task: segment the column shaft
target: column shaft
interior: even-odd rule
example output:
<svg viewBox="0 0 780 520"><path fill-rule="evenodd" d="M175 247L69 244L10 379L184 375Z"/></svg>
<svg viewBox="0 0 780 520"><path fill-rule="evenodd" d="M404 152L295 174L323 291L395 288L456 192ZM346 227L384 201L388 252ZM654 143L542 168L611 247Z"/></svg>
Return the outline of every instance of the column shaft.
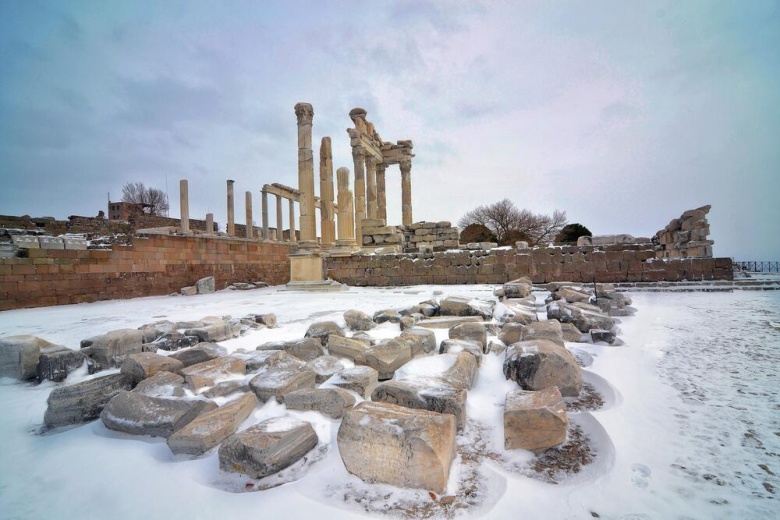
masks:
<svg viewBox="0 0 780 520"><path fill-rule="evenodd" d="M227 227L227 234L230 236L235 236L234 209L234 180L227 180L227 220L228 218Z"/></svg>
<svg viewBox="0 0 780 520"><path fill-rule="evenodd" d="M338 194L338 246L355 247L355 239L354 206L353 195L349 188L349 177L350 173L348 168L342 167L337 170Z"/></svg>
<svg viewBox="0 0 780 520"><path fill-rule="evenodd" d="M276 241L283 241L283 230L282 211L283 213L282 204L282 198L280 195L276 195Z"/></svg>
<svg viewBox="0 0 780 520"><path fill-rule="evenodd" d="M214 224L213 213L207 213L206 218L206 233L210 235L214 233Z"/></svg>
<svg viewBox="0 0 780 520"><path fill-rule="evenodd" d="M333 202L334 197L333 180L333 167L331 145L331 141L330 137L323 137L321 142L320 155L320 179L321 219L321 243L324 248L330 247L335 241L335 226Z"/></svg>
<svg viewBox="0 0 780 520"><path fill-rule="evenodd" d="M386 207L386 192L385 175L386 165L383 163L378 163L376 166L377 194L377 218L385 221L387 220Z"/></svg>
<svg viewBox="0 0 780 520"><path fill-rule="evenodd" d="M288 199L289 205L289 213L290 241L294 243L298 241L297 240L295 225L295 203L293 199Z"/></svg>
<svg viewBox="0 0 780 520"><path fill-rule="evenodd" d="M377 193L376 170L376 159L370 154L365 158L366 170L367 198L367 218L372 219L377 219Z"/></svg>
<svg viewBox="0 0 780 520"><path fill-rule="evenodd" d="M190 229L189 222L188 188L188 182L185 178L180 181L180 218L181 222L180 226L183 233L188 233Z"/></svg>
<svg viewBox="0 0 780 520"><path fill-rule="evenodd" d="M365 160L365 153L363 149L359 147L353 147L353 159L355 171L354 193L355 209L355 238L358 244L362 246L362 220L366 218L365 199L366 188L365 185L365 172L364 168Z"/></svg>
<svg viewBox="0 0 780 520"><path fill-rule="evenodd" d="M250 191L245 191L245 205L246 227L246 238L253 238L254 234L253 224L252 203L252 195Z"/></svg>
<svg viewBox="0 0 780 520"><path fill-rule="evenodd" d="M402 186L402 225L409 226L413 224L412 209L411 184L411 160L407 161L403 161L400 163Z"/></svg>
<svg viewBox="0 0 780 520"><path fill-rule="evenodd" d="M299 103L295 105L298 128L298 188L300 192L299 201L300 206L301 248L317 248L314 188L313 154L312 149L312 131L313 109L309 103Z"/></svg>
<svg viewBox="0 0 780 520"><path fill-rule="evenodd" d="M269 240L269 223L268 204L268 200L267 193L264 189L261 192L262 220L262 238Z"/></svg>

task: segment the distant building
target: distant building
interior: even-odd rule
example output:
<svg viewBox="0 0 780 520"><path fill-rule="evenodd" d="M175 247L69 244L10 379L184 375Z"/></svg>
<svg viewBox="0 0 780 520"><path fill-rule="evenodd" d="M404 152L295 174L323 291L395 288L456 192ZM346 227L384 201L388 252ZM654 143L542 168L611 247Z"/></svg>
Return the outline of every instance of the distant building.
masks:
<svg viewBox="0 0 780 520"><path fill-rule="evenodd" d="M124 202L113 202L109 201L108 208L109 220L113 220L128 221L132 215L143 214L143 204Z"/></svg>

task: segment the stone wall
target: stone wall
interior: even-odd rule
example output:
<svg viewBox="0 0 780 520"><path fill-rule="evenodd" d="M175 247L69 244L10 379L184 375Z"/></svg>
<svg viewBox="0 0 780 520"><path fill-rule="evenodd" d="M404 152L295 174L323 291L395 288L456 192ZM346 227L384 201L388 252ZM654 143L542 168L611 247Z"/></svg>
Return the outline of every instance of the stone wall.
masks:
<svg viewBox="0 0 780 520"><path fill-rule="evenodd" d="M447 221L439 222L421 222L415 223L410 226L403 227L404 239L404 252L415 252L420 251L421 246L430 248L434 251L445 251L449 249L457 249L459 246L459 233L457 227L452 227L451 223Z"/></svg>
<svg viewBox="0 0 780 520"><path fill-rule="evenodd" d="M29 216L8 216L0 215L0 228L6 228L41 231L55 236L67 233L78 233L93 236L104 236L122 234L129 235L140 229L167 227L180 227L180 219L171 218L152 215L141 214L131 216L128 221L109 220L103 217L70 216L67 221L57 220L51 217L34 218ZM190 230L206 231L206 220L190 219ZM216 222L214 227L218 229Z"/></svg>
<svg viewBox="0 0 780 520"><path fill-rule="evenodd" d="M731 258L704 258L656 259L654 251L645 247L626 245L602 248L574 246L525 250L503 249L488 251L465 251L423 254L409 254L341 257L326 259L328 276L337 281L355 286L392 286L426 284L502 284L522 276L529 276L535 284L556 281L589 282L648 282L692 280L733 280Z"/></svg>
<svg viewBox="0 0 780 520"><path fill-rule="evenodd" d="M129 298L174 293L203 277L215 276L217 289L221 289L234 282L263 281L273 286L289 281L290 265L287 255L291 246L279 243L271 243L229 238L151 235L146 237L134 237L129 246L114 246L114 250L59 250L31 249L26 251L27 258L0 258L0 310Z"/></svg>
<svg viewBox="0 0 780 520"><path fill-rule="evenodd" d="M390 226L386 225L386 221L381 219L363 219L361 228L362 238L362 245L368 247L381 247L396 246L400 247L404 240L404 234L399 226ZM398 249L399 253L402 250Z"/></svg>
<svg viewBox="0 0 780 520"><path fill-rule="evenodd" d="M711 206L707 205L696 209L689 210L683 213L680 218L674 219L663 229L657 232L652 240L656 247L656 257L663 258L708 257L712 257L712 246L714 242L709 239L710 228L706 218Z"/></svg>

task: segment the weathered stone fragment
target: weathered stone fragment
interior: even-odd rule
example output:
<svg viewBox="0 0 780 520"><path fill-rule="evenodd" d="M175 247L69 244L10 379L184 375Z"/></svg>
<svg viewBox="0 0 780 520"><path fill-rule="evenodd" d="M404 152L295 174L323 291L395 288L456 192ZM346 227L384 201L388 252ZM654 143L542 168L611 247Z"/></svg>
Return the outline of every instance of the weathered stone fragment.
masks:
<svg viewBox="0 0 780 520"><path fill-rule="evenodd" d="M167 320L159 321L142 325L139 329L143 334L143 343L150 343L162 337L166 333L175 331L175 323Z"/></svg>
<svg viewBox="0 0 780 520"><path fill-rule="evenodd" d="M549 320L536 322L523 326L520 337L520 341L529 341L537 339L542 339L554 342L562 347L565 347L562 333L561 324L558 320L550 319Z"/></svg>
<svg viewBox="0 0 780 520"><path fill-rule="evenodd" d="M476 361L478 366L481 365L483 350L482 344L472 340L446 339L441 342L439 352L440 354L465 352L473 356Z"/></svg>
<svg viewBox="0 0 780 520"><path fill-rule="evenodd" d="M407 316L403 316L400 320L399 324L400 326L400 330L403 331L413 328L418 322L425 318L420 314L412 314Z"/></svg>
<svg viewBox="0 0 780 520"><path fill-rule="evenodd" d="M259 314L254 316L257 322L264 325L269 328L278 328L278 321L276 315L272 313L265 314Z"/></svg>
<svg viewBox="0 0 780 520"><path fill-rule="evenodd" d="M187 336L175 330L163 334L163 335L147 345L153 345L159 349L167 351L176 351L183 348L191 347L197 345L200 341L197 336Z"/></svg>
<svg viewBox="0 0 780 520"><path fill-rule="evenodd" d="M321 322L314 323L310 326L305 334L305 338L312 338L319 339L323 347L329 347L329 337L334 336L345 337L344 331L335 322L329 321Z"/></svg>
<svg viewBox="0 0 780 520"><path fill-rule="evenodd" d="M236 357L221 357L193 365L181 369L181 373L184 377L187 384L194 392L198 392L205 387L209 387L218 382L235 378L246 374L246 366L244 360Z"/></svg>
<svg viewBox="0 0 780 520"><path fill-rule="evenodd" d="M185 394L183 386L184 384L184 379L181 375L165 371L160 371L150 377L139 382L133 389L134 392L141 393L153 397L183 397Z"/></svg>
<svg viewBox="0 0 780 520"><path fill-rule="evenodd" d="M226 348L214 343L201 343L194 347L173 354L168 357L181 361L185 367L188 367L200 363L221 357L227 356L228 352Z"/></svg>
<svg viewBox="0 0 780 520"><path fill-rule="evenodd" d="M120 372L127 375L134 385L147 378L152 376L161 371L176 373L180 372L184 367L183 363L178 360L152 353L140 353L128 355L122 365Z"/></svg>
<svg viewBox="0 0 780 520"><path fill-rule="evenodd" d="M188 296L193 296L197 294L197 287L193 286L185 286L187 287L182 287L180 290L181 295Z"/></svg>
<svg viewBox="0 0 780 520"><path fill-rule="evenodd" d="M373 346L366 351L366 365L376 370L379 374L379 379L383 380L392 378L395 371L412 359L411 348L407 342L399 338L395 338L386 342Z"/></svg>
<svg viewBox="0 0 780 520"><path fill-rule="evenodd" d="M482 323L464 323L455 326L450 329L448 334L450 339L475 341L480 344L481 348L483 351L487 345L487 331L485 325Z"/></svg>
<svg viewBox="0 0 780 520"><path fill-rule="evenodd" d="M69 374L82 366L87 359L87 357L82 351L69 349L65 347L55 347L42 348L37 367L37 378L39 382L47 379L54 382L60 382L66 379Z"/></svg>
<svg viewBox="0 0 780 520"><path fill-rule="evenodd" d="M86 422L98 418L106 403L120 391L129 390L133 387L126 375L118 374L112 374L107 376L100 377L84 381L71 385L55 388L49 395L47 402L48 406L44 416L44 423L49 427L56 427Z"/></svg>
<svg viewBox="0 0 780 520"><path fill-rule="evenodd" d="M400 338L406 341L409 345L412 351L412 356L415 356L421 353L430 353L436 350L437 345L435 333L431 330L422 328L410 328L401 333Z"/></svg>
<svg viewBox="0 0 780 520"><path fill-rule="evenodd" d="M343 316L347 326L350 330L357 331L367 331L373 329L376 325L368 315L358 310L347 310Z"/></svg>
<svg viewBox="0 0 780 520"><path fill-rule="evenodd" d="M439 314L442 316L479 316L486 320L492 318L494 302L484 301L458 296L451 296L444 299L440 302Z"/></svg>
<svg viewBox="0 0 780 520"><path fill-rule="evenodd" d="M521 336L524 325L517 323L507 322L501 328L497 338L505 344L510 345L520 341Z"/></svg>
<svg viewBox="0 0 780 520"><path fill-rule="evenodd" d="M234 325L226 321L216 319L201 327L186 329L184 333L187 336L196 336L202 342L218 342L237 337L240 332L240 324Z"/></svg>
<svg viewBox="0 0 780 520"><path fill-rule="evenodd" d="M282 402L284 395L296 390L314 388L316 381L316 373L308 367L293 366L285 364L277 364L260 368L256 376L250 380L249 385L251 389L263 403L271 398L276 398L278 402Z"/></svg>
<svg viewBox="0 0 780 520"><path fill-rule="evenodd" d="M247 419L259 402L252 392L243 395L218 408L203 413L167 438L167 443L172 452L178 454L183 453L195 455L200 455L215 447L235 432L243 421Z"/></svg>
<svg viewBox="0 0 780 520"><path fill-rule="evenodd" d="M87 354L94 362L94 367L93 371L97 371L114 367L120 367L128 355L142 352L143 346L143 331L132 329L122 329L113 331L101 336L94 337L81 341L81 348L88 348Z"/></svg>
<svg viewBox="0 0 780 520"><path fill-rule="evenodd" d="M316 383L319 384L323 383L336 374L344 369L344 366L338 358L333 356L323 355L307 363L308 367L314 371L316 375Z"/></svg>
<svg viewBox="0 0 780 520"><path fill-rule="evenodd" d="M284 349L287 353L296 357L304 361L311 361L321 356L325 355L325 351L322 346L320 339L318 338L307 337L303 339L288 342L284 344Z"/></svg>
<svg viewBox="0 0 780 520"><path fill-rule="evenodd" d="M561 301L556 301L547 305L547 313L548 319L556 319L562 323L573 323L581 332L586 333L592 328L611 330L615 324L614 320L610 317L602 312L598 307L583 303L574 303L572 304Z"/></svg>
<svg viewBox="0 0 780 520"><path fill-rule="evenodd" d="M529 305L522 300L512 299L507 299L497 304L495 310L496 315L500 317L500 322L505 323L509 322L513 323L528 324L538 320L538 318L535 305Z"/></svg>
<svg viewBox="0 0 780 520"><path fill-rule="evenodd" d="M373 321L378 324L389 322L392 323L399 323L402 317L400 313L394 309L386 309L379 311L375 312L373 316Z"/></svg>
<svg viewBox="0 0 780 520"><path fill-rule="evenodd" d="M561 323L561 328L563 340L566 342L580 342L582 337L582 333L574 324L570 323Z"/></svg>
<svg viewBox="0 0 780 520"><path fill-rule="evenodd" d="M200 414L216 408L216 404L210 401L195 399L174 399L159 397L151 397L141 393L121 391L111 399L100 414L101 419L107 428L132 434L157 436L166 438L193 420Z"/></svg>
<svg viewBox="0 0 780 520"><path fill-rule="evenodd" d="M261 478L278 472L296 462L317 445L318 439L316 433L310 423L289 417L280 417L270 419L231 436L223 442L219 449L220 470L242 473L252 478Z"/></svg>
<svg viewBox="0 0 780 520"><path fill-rule="evenodd" d="M298 389L283 396L283 401L288 410L309 411L316 411L335 419L341 418L346 411L354 406L356 401L355 397L349 392L341 388Z"/></svg>
<svg viewBox="0 0 780 520"><path fill-rule="evenodd" d="M567 349L547 340L532 340L511 345L506 351L503 369L506 378L516 381L520 387L526 390L541 390L555 385L564 396L577 396L581 390L582 384L581 370L574 357Z"/></svg>
<svg viewBox="0 0 780 520"><path fill-rule="evenodd" d="M463 316L459 317L439 317L423 320L417 323L417 327L429 329L449 329L459 324L469 322L484 322L483 318L480 316Z"/></svg>
<svg viewBox="0 0 780 520"><path fill-rule="evenodd" d="M453 415L420 410L414 410L386 403L376 403L366 401L359 404L345 414L338 432L337 439L340 455L348 471L369 483L382 483L407 488L420 488L443 494L446 487L450 469L455 453L456 420Z"/></svg>
<svg viewBox="0 0 780 520"><path fill-rule="evenodd" d="M464 390L469 390L472 386L478 373L478 368L474 355L464 352L460 352L415 358L396 372L396 380L402 380L419 377L435 377Z"/></svg>
<svg viewBox="0 0 780 520"><path fill-rule="evenodd" d="M528 277L523 277L518 279L505 283L503 287L504 291L504 297L509 298L523 298L529 296L532 291L532 282Z"/></svg>
<svg viewBox="0 0 780 520"><path fill-rule="evenodd" d="M350 338L345 338L338 336L331 336L328 348L331 355L343 357L351 359L358 364L366 364L366 353L370 347L364 342Z"/></svg>
<svg viewBox="0 0 780 520"><path fill-rule="evenodd" d="M371 401L376 402L384 402L410 408L427 410L435 412L451 414L456 417L456 423L459 430L465 426L466 416L466 403L467 393L465 389L456 386L441 378L422 376L412 376L399 380L393 380L381 383L371 394Z"/></svg>
<svg viewBox="0 0 780 520"><path fill-rule="evenodd" d="M362 397L366 399L369 397L378 384L378 372L373 368L366 366L355 366L355 367L343 370L328 380L327 385L355 392Z"/></svg>
<svg viewBox="0 0 780 520"><path fill-rule="evenodd" d="M203 396L210 399L226 396L236 392L249 392L250 390L248 383L243 380L230 380L217 383L214 386L203 392Z"/></svg>
<svg viewBox="0 0 780 520"><path fill-rule="evenodd" d="M198 294L210 294L215 292L215 280L213 276L209 276L198 280L195 286Z"/></svg>
<svg viewBox="0 0 780 520"><path fill-rule="evenodd" d="M570 303L581 302L589 302L591 295L588 291L575 289L570 287L562 287L552 293L553 300L560 300L562 299Z"/></svg>
<svg viewBox="0 0 780 520"><path fill-rule="evenodd" d="M556 386L537 391L512 390L506 396L504 415L504 436L506 449L523 449L532 451L538 455L547 449L563 443L567 438L568 418L563 399Z"/></svg>
<svg viewBox="0 0 780 520"><path fill-rule="evenodd" d="M589 333L592 343L600 342L604 342L609 344L613 344L616 339L616 335L614 331L599 329L590 329Z"/></svg>

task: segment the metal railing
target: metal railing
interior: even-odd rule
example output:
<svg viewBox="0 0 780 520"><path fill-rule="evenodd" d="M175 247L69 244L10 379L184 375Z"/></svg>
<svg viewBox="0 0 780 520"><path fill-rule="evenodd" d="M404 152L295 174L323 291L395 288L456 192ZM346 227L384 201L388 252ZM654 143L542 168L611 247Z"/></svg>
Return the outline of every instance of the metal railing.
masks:
<svg viewBox="0 0 780 520"><path fill-rule="evenodd" d="M762 273L780 273L780 261L733 261L733 267L735 271Z"/></svg>

